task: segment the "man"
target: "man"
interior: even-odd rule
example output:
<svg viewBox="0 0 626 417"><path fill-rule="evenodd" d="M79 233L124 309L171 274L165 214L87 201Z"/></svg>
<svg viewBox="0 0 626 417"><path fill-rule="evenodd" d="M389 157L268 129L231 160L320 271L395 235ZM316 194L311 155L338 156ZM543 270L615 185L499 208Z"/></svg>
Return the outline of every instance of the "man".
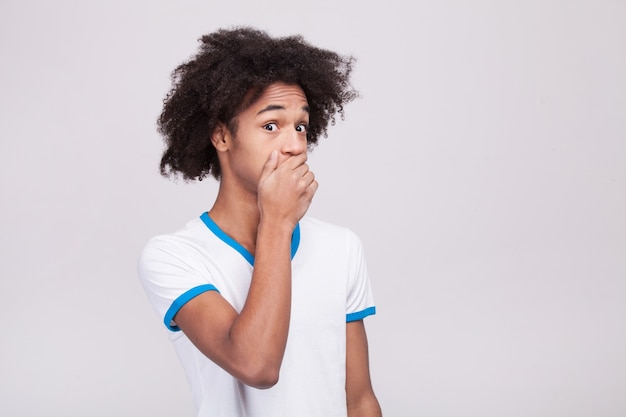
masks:
<svg viewBox="0 0 626 417"><path fill-rule="evenodd" d="M343 118L343 106L358 95L348 83L354 59L311 46L298 36L275 38L251 27L217 31L201 38L202 45L196 56L173 71L173 86L165 101L158 125L167 145L161 161L162 175L181 174L187 181L213 175L221 184L213 207L178 231L151 239L143 250L138 263L139 276L150 301L167 328L191 385L199 416L303 417L308 416L381 416L381 411L370 381L367 340L362 318L375 313L363 252L359 239L349 230L304 216L319 185L306 163L308 148L316 144L338 112Z"/></svg>

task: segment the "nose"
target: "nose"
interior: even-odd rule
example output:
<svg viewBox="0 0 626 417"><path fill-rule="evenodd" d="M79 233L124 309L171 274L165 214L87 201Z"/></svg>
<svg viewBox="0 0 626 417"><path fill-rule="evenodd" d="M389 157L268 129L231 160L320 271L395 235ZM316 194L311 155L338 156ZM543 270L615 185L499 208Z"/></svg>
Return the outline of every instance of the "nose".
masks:
<svg viewBox="0 0 626 417"><path fill-rule="evenodd" d="M281 150L283 154L292 155L297 155L307 151L307 140L306 135L293 129L289 132L286 132L283 145Z"/></svg>

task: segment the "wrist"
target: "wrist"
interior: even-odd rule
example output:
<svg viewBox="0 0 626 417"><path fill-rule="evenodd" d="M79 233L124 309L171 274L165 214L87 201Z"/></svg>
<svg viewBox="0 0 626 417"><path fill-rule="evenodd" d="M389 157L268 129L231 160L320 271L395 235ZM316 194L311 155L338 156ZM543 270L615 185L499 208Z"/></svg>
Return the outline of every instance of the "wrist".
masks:
<svg viewBox="0 0 626 417"><path fill-rule="evenodd" d="M294 222L287 219L271 219L261 217L258 228L259 233L265 232L269 232L276 235L285 235L290 237L294 230L298 222Z"/></svg>

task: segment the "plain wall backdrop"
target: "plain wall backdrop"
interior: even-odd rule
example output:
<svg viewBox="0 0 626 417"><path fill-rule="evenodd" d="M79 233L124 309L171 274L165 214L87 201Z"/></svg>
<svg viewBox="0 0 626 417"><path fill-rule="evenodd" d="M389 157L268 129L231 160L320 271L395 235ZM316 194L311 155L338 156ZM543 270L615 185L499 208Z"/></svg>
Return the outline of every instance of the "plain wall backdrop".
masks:
<svg viewBox="0 0 626 417"><path fill-rule="evenodd" d="M136 276L136 257L149 237L174 230L211 207L218 186L214 180L191 184L164 179L157 174L162 143L154 125L170 83L169 73L196 51L200 35L225 26L252 25L276 35L300 34L316 45L355 56L354 86L362 93L309 157L320 186L309 214L353 229L364 242L379 314L367 319L373 384L386 416L463 417L626 417L626 1L318 1L309 3L282 1L34 1L0 0L0 230L0 315L4 324L0 346L0 414L4 416L194 416L193 405L187 382L161 322L148 303Z"/></svg>

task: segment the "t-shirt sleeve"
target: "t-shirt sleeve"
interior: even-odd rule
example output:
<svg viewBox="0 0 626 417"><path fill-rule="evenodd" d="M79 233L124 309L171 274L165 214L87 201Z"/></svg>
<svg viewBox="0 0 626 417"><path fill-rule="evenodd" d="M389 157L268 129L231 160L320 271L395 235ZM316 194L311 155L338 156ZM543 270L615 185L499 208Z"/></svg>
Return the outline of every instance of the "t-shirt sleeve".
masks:
<svg viewBox="0 0 626 417"><path fill-rule="evenodd" d="M137 267L138 276L150 303L167 328L171 331L180 331L173 319L176 314L185 303L197 296L207 291L219 291L209 280L208 273L198 262L194 262L193 248L183 241L179 241L171 236L157 236L149 241L143 249L139 257Z"/></svg>
<svg viewBox="0 0 626 417"><path fill-rule="evenodd" d="M373 295L367 269L364 251L361 241L354 233L349 232L348 241L350 258L347 294L346 313L346 321L349 322L359 320L376 313L376 308L374 302Z"/></svg>

